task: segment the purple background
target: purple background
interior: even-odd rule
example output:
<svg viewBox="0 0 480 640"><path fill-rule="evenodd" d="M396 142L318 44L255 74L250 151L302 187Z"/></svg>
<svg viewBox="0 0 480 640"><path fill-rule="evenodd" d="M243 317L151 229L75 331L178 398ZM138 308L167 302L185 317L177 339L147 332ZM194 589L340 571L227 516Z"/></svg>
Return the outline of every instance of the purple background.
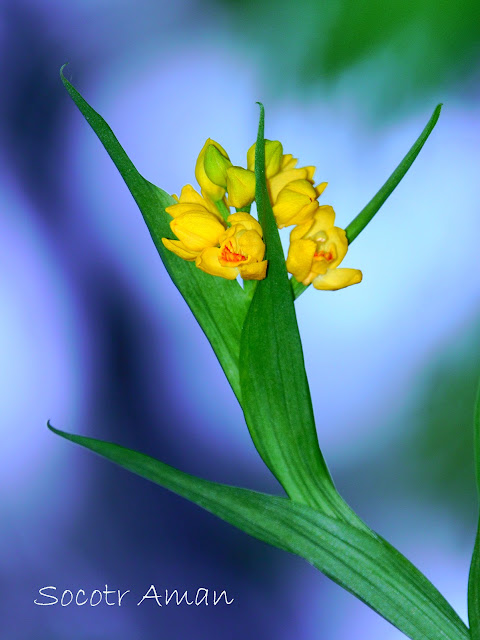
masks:
<svg viewBox="0 0 480 640"><path fill-rule="evenodd" d="M475 88L478 84L478 34L472 31L474 3L466 2L462 14L448 1L440 17L425 0L387 19L376 0L366 2L365 22L349 25L344 2L331 3L324 16L314 2L293 10L289 3L265 3L149 2L4 0L0 6L0 170L1 396L2 423L0 564L2 571L0 622L2 640L191 639L263 637L391 640L403 635L304 562L254 540L189 503L50 434L46 420L63 429L121 443L205 478L273 492L280 490L256 454L239 409L204 336L165 273L136 206L107 155L63 89L57 71L68 60L67 75L87 99L107 119L137 167L149 179L172 193L193 180L195 159L207 136L219 141L238 165L256 136L259 98L266 104L266 137L279 140L304 164L317 165L316 180L330 182L323 201L336 207L338 224L345 227L381 185L419 133L438 101L446 103L439 124L410 173L349 253L344 264L364 272L363 284L334 294L307 291L297 305L321 445L340 491L365 520L417 564L465 617L467 576L476 518L471 429L479 350L478 205L479 135ZM38 589L51 584L62 590L105 588L133 591L123 607L35 607ZM153 582L160 589L226 589L235 602L231 607L157 607L153 601L134 606Z"/></svg>

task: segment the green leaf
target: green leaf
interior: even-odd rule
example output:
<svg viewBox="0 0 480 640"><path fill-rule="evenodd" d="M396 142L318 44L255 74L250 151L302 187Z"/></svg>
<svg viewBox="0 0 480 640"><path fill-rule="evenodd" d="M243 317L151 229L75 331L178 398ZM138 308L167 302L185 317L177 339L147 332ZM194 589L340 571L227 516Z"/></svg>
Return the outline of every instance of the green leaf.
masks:
<svg viewBox="0 0 480 640"><path fill-rule="evenodd" d="M420 135L403 159L388 179L376 194L354 219L345 229L348 242L352 243L372 219L401 181L415 160L434 128L439 118L442 106L440 103L435 109L430 119ZM300 283L293 278L291 284L295 299L299 297L308 287Z"/></svg>
<svg viewBox="0 0 480 640"><path fill-rule="evenodd" d="M267 278L258 282L243 328L240 355L240 372L242 403L246 421L256 447L264 461L280 482L290 497L297 502L319 507L331 515L340 514L348 518L354 517L349 508L339 496L334 487L319 447L295 310L282 247L267 190L265 174L264 107L260 104L261 112L255 156L256 198L258 217L263 229L268 263Z"/></svg>
<svg viewBox="0 0 480 640"><path fill-rule="evenodd" d="M160 485L190 500L256 538L274 546L302 557L364 602L411 638L415 640L468 640L468 631L458 616L434 586L405 558L380 537L360 530L337 519L331 518L290 500L207 481L185 473L150 457L114 444L63 432L48 426L54 433L95 452L131 471Z"/></svg>
<svg viewBox="0 0 480 640"><path fill-rule="evenodd" d="M142 177L125 152L107 123L83 98L80 94L64 76L62 67L60 73L63 84L74 102L100 140L116 166L140 209L159 254L170 276L184 298L209 340L238 399L240 400L239 365L239 349L242 326L248 308L249 300L238 283L209 275L196 268L192 263L185 261L166 249L162 243L162 237L173 238L169 223L171 218L165 211L165 207L175 203L171 196Z"/></svg>
<svg viewBox="0 0 480 640"><path fill-rule="evenodd" d="M470 631L472 640L480 640L480 517L479 521L472 559L470 568L468 590L468 610L470 626ZM480 385L479 388L476 403L474 418L474 438L475 460L476 477L478 494L480 498Z"/></svg>

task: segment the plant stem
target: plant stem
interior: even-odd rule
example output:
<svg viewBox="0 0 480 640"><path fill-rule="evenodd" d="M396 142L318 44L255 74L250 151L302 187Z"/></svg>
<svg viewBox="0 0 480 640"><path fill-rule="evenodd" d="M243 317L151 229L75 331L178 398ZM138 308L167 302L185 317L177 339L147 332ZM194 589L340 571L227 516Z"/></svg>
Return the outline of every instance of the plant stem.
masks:
<svg viewBox="0 0 480 640"><path fill-rule="evenodd" d="M227 221L227 219L230 214L230 210L227 206L224 199L222 199L217 201L214 203L221 214L224 220Z"/></svg>

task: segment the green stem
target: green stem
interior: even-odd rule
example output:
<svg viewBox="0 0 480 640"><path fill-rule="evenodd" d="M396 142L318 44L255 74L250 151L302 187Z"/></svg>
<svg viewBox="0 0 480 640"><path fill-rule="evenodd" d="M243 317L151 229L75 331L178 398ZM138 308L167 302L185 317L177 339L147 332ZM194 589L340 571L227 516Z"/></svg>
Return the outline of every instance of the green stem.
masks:
<svg viewBox="0 0 480 640"><path fill-rule="evenodd" d="M430 119L420 135L398 166L377 193L345 229L348 242L351 244L373 218L403 178L415 160L434 128L440 115L442 104L438 104ZM299 283L292 276L291 283L294 299L298 298L308 287Z"/></svg>
<svg viewBox="0 0 480 640"><path fill-rule="evenodd" d="M300 281L299 283L293 275L290 279L290 283L291 285L294 298L294 300L298 298L308 287L310 285L303 285Z"/></svg>
<svg viewBox="0 0 480 640"><path fill-rule="evenodd" d="M227 221L228 216L231 214L230 210L225 203L224 199L222 199L217 201L214 203L221 214L224 220Z"/></svg>

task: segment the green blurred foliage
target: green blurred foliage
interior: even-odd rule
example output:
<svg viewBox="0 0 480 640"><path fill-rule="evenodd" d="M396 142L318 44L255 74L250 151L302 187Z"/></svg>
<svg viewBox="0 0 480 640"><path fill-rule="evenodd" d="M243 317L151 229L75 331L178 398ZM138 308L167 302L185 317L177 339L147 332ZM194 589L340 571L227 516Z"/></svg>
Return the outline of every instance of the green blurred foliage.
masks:
<svg viewBox="0 0 480 640"><path fill-rule="evenodd" d="M424 381L413 410L407 418L414 426L414 431L406 447L408 451L410 478L420 495L440 501L447 501L462 517L475 512L476 494L473 443L473 426L475 399L480 376L480 340L479 323L478 319L471 327L457 334L421 376Z"/></svg>
<svg viewBox="0 0 480 640"><path fill-rule="evenodd" d="M459 93L465 100L478 94L474 81L478 76L480 56L480 2L476 0L344 0L302 0L296 3L289 0L265 0L261 4L255 0L222 0L234 13L235 29L246 36L251 49L264 66L272 94L302 97L335 92L363 107L368 114L377 117L413 108L418 101L441 102L449 92Z"/></svg>
<svg viewBox="0 0 480 640"><path fill-rule="evenodd" d="M475 400L480 377L480 316L474 322L451 335L411 377L408 385L411 392L402 399L402 409L391 413L391 419L383 420L375 443L370 442L363 458L334 474L342 493L369 525L382 531L385 524L381 514L393 506L397 509L403 509L406 503L430 509L434 507L450 516L453 521L460 522L469 545L475 529L478 509L474 464L473 437L473 421Z"/></svg>

